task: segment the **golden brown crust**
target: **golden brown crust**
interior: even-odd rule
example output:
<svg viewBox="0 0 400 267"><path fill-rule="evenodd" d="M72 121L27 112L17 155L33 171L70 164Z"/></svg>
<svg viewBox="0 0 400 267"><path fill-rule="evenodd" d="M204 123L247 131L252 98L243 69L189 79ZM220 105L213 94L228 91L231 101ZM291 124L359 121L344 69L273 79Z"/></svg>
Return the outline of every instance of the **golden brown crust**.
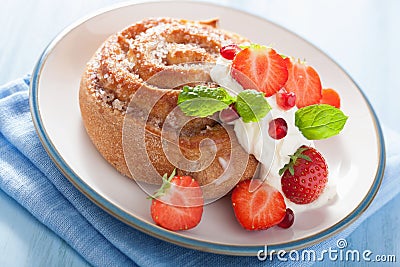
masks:
<svg viewBox="0 0 400 267"><path fill-rule="evenodd" d="M106 160L125 176L150 183L161 183L160 176L146 175L146 166L132 166L131 160L126 160L124 146L124 119L126 128L144 126L144 135L143 160L148 159L159 174L171 173L175 167L168 155L164 153L162 133L166 117L176 109L179 91L175 87L195 81L210 82L208 75L205 70L176 64L190 62L194 60L214 63L220 47L226 43L241 42L246 40L237 35L216 29L216 20L201 23L184 20L161 18L141 21L108 38L89 62L81 80L79 98L83 122L89 136L97 149ZM231 126L223 127L216 121L211 118L199 118L191 121L185 125L176 140L168 140L170 150L182 153L186 159L197 160L201 155L199 148L201 141L208 138L214 141L216 152L209 146L205 148L206 153L215 154L208 167L200 171L187 170L178 170L178 173L191 175L202 185L209 184L204 193L208 197L215 197L232 187L241 179L247 179L253 177L258 164L254 157L245 153L238 142ZM223 165L230 160L233 165L245 162L244 166L234 171ZM136 110L132 118L125 121L127 110ZM146 44L152 37L156 40L156 44ZM173 136L172 132L166 131L165 137ZM223 178L215 184L218 177ZM141 112L147 115L141 117ZM139 173L144 175L132 175ZM148 106L155 99L154 103Z"/></svg>
<svg viewBox="0 0 400 267"><path fill-rule="evenodd" d="M121 173L125 175L129 175L129 170L126 165L121 141L122 137L122 127L124 118L122 112L115 110L104 104L100 101L87 90L88 84L89 83L88 76L83 76L81 82L79 96L80 108L84 125L88 134L96 148L105 159L110 163Z"/></svg>

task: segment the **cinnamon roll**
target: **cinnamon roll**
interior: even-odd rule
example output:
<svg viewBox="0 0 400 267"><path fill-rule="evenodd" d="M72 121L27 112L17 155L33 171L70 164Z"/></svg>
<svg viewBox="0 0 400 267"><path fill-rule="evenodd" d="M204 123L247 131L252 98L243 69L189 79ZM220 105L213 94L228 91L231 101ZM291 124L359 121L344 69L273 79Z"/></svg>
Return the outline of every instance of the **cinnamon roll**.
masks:
<svg viewBox="0 0 400 267"><path fill-rule="evenodd" d="M81 80L79 95L80 106L83 122L87 132L94 145L104 158L122 174L137 181L152 184L160 184L165 173L170 174L175 168L180 175L190 175L202 185L205 197L212 198L225 194L240 180L252 178L256 172L258 161L251 155L247 154L239 144L231 126L222 124L214 117L199 118L195 117L189 118L181 114L177 105L177 98L183 86L203 84L211 86L219 86L211 81L209 74L209 67L216 63L220 48L226 44L247 42L247 38L217 28L217 20L203 21L193 21L169 18L149 18L138 22L109 37L98 49L88 63Z"/></svg>

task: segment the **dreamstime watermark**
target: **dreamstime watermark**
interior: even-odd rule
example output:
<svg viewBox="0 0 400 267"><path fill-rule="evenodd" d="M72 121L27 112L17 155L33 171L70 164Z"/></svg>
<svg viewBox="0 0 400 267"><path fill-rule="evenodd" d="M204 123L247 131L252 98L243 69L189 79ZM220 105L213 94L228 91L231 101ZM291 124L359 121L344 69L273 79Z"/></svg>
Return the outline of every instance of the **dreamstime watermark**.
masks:
<svg viewBox="0 0 400 267"><path fill-rule="evenodd" d="M336 247L330 247L326 249L318 250L311 249L295 250L286 251L284 250L269 250L266 244L263 249L259 250L256 257L261 261L271 261L275 260L285 262L291 261L296 262L302 261L315 262L326 260L334 262L369 262L392 263L396 262L396 255L390 254L376 254L372 251L368 249L364 250L352 249L348 249L348 244L346 239L338 239L336 243Z"/></svg>

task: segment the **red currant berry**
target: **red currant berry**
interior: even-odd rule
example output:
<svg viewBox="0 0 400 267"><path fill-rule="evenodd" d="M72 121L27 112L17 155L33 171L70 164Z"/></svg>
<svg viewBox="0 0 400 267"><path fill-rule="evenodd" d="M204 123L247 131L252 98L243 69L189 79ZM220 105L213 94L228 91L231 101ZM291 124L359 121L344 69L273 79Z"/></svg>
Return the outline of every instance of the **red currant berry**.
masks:
<svg viewBox="0 0 400 267"><path fill-rule="evenodd" d="M227 45L222 47L221 46L220 53L222 57L228 60L233 60L237 53L241 51L242 50L238 45L234 44L229 44L231 45Z"/></svg>
<svg viewBox="0 0 400 267"><path fill-rule="evenodd" d="M224 123L228 123L233 121L239 118L239 116L234 107L232 106L231 106L227 108L221 111L220 110L219 117L220 121Z"/></svg>
<svg viewBox="0 0 400 267"><path fill-rule="evenodd" d="M270 120L268 132L271 138L278 140L283 138L287 135L288 125L287 127L287 122L282 118L277 118L271 121Z"/></svg>
<svg viewBox="0 0 400 267"><path fill-rule="evenodd" d="M295 106L296 98L296 96L294 92L285 92L287 91L283 89L279 91L278 92L276 95L276 100L277 104L280 108L284 110L288 110Z"/></svg>
<svg viewBox="0 0 400 267"><path fill-rule="evenodd" d="M278 225L280 227L286 229L292 226L294 222L294 211L289 208L287 208L286 211L286 213L283 219Z"/></svg>

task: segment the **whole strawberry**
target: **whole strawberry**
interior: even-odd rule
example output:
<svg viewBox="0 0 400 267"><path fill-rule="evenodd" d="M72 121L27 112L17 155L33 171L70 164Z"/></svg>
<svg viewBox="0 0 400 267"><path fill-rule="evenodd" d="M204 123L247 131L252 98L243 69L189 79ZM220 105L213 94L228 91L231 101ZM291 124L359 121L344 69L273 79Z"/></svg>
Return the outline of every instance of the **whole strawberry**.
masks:
<svg viewBox="0 0 400 267"><path fill-rule="evenodd" d="M275 188L259 180L252 179L254 180L246 180L239 183L232 192L232 204L235 215L242 227L248 230L262 230L267 229L280 223L284 218L286 214L286 205L282 194Z"/></svg>
<svg viewBox="0 0 400 267"><path fill-rule="evenodd" d="M328 168L325 160L321 154L314 148L306 146L301 146L295 153L294 155L290 156L290 161L280 170L279 174L282 175L281 182L283 192L287 199L297 204L307 204L316 200L324 190L328 179Z"/></svg>
<svg viewBox="0 0 400 267"><path fill-rule="evenodd" d="M190 229L198 225L201 220L204 202L201 188L197 182L191 176L176 176L174 171L168 179L166 174L163 178L163 183L160 189L152 196L151 213L152 218L156 224L162 227L173 231Z"/></svg>

